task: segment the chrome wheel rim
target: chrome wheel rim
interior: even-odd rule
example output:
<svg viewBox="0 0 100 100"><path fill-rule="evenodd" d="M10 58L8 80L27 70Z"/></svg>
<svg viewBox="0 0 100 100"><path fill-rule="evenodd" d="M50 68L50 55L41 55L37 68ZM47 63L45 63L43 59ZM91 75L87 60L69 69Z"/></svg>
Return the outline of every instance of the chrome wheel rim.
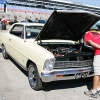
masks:
<svg viewBox="0 0 100 100"><path fill-rule="evenodd" d="M29 81L31 86L34 87L36 86L36 78L37 80L36 74L36 70L32 67L30 67L29 72Z"/></svg>

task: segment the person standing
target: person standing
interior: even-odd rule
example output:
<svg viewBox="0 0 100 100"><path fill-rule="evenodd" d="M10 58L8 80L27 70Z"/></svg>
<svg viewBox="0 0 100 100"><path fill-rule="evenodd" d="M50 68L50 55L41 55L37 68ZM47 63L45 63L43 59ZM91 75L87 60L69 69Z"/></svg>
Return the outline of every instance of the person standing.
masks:
<svg viewBox="0 0 100 100"><path fill-rule="evenodd" d="M94 49L94 54L93 65L94 71L93 84L93 88L91 90L87 91L84 92L84 94L91 97L95 98L99 97L97 96L100 95L100 30L97 30L99 29L95 26L96 27L91 28L91 30L87 32L86 33L84 37L84 39L86 43L87 44L91 45Z"/></svg>

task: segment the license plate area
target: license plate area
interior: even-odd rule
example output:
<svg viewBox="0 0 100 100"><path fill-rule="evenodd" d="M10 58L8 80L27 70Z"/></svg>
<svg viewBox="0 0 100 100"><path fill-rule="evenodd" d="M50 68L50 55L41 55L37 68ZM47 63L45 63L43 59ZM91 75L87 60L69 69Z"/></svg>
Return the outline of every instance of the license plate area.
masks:
<svg viewBox="0 0 100 100"><path fill-rule="evenodd" d="M75 75L75 79L78 79L87 78L88 74L88 72L84 72L80 73L76 73Z"/></svg>

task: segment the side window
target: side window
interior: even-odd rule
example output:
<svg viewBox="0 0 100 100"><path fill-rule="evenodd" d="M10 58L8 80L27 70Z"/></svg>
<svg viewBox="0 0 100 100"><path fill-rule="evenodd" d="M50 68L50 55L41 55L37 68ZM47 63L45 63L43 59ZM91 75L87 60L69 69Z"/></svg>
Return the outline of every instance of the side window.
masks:
<svg viewBox="0 0 100 100"><path fill-rule="evenodd" d="M21 37L21 36L23 29L24 26L22 25L14 25L11 31L10 30L10 34L12 34L16 36Z"/></svg>

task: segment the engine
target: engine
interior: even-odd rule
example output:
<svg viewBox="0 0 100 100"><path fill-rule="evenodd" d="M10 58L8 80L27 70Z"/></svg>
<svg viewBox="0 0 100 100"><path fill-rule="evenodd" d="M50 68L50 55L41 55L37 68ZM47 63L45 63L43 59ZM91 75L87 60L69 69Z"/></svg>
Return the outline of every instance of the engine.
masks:
<svg viewBox="0 0 100 100"><path fill-rule="evenodd" d="M93 49L92 49L89 47L82 44L73 45L65 44L51 44L43 46L44 48L53 53L57 61L75 61L82 60L80 61L85 60L92 60L93 58Z"/></svg>

